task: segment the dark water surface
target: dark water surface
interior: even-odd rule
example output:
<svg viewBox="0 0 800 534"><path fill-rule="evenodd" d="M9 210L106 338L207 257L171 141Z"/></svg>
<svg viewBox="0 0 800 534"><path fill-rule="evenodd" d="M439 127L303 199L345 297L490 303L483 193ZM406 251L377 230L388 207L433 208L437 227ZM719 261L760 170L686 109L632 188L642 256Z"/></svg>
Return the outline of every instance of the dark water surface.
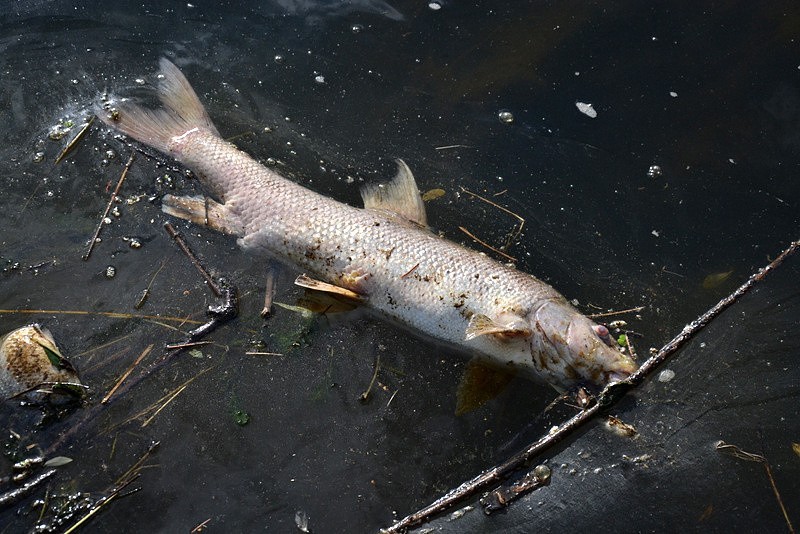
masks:
<svg viewBox="0 0 800 534"><path fill-rule="evenodd" d="M161 195L199 191L174 162L139 153L121 190L122 201L89 261L80 260L127 158L135 150L95 124L78 148L59 164L53 162L76 128L59 141L47 139L52 126L84 120L101 93L145 97L161 56L183 68L223 135L306 186L351 204L359 204L359 185L391 176L395 156L408 161L422 190L443 188L445 195L427 204L430 224L453 240L471 244L459 225L495 245L512 233L516 219L461 192L461 186L489 197L525 219L524 233L509 250L521 268L550 282L587 312L645 306L639 316L626 316L642 352L661 345L800 235L800 10L794 2L656 3L512 2L418 2L279 0L268 2L113 2L5 2L0 21L0 263L0 308L143 314L204 320L204 309L215 300L162 229ZM102 408L93 408L144 349L155 346L142 368L182 337L174 322L64 313L0 313L0 333L37 320L49 328L91 388L90 406L38 426L38 409L0 405L0 426L53 455L72 457L48 486L48 521L59 494L104 493L157 440L160 444L133 485L141 491L109 503L87 526L91 532L187 532L204 521L211 532L292 532L301 511L313 532L375 532L505 458L560 420L561 414L539 417L554 391L520 379L488 405L462 417L454 416L455 394L466 359L367 316L310 320L280 307L268 322L260 320L266 261L243 254L229 237L174 220L206 264L239 285L241 316L212 335L214 344L180 355ZM799 440L800 259L794 258L693 341L665 366L676 372L672 382L651 381L620 404L614 412L639 430L638 440L618 438L595 425L541 459L553 467L553 483L493 518L473 509L456 521L443 517L434 526L444 532L739 530L783 531L787 526L762 465L719 454L712 445L720 439L767 458L791 520L800 525L800 458L791 448ZM42 509L30 498L0 511L0 533L33 529ZM298 272L280 270L276 300L292 304L300 293L291 283ZM146 409L196 376L157 416ZM360 403L378 357L381 362L371 401ZM733 272L714 288L702 286L708 274ZM140 311L133 307L152 279L151 295ZM579 112L575 102L592 103L596 119ZM0 460L0 477L12 470L6 457ZM281 352L282 356L245 355L251 351Z"/></svg>

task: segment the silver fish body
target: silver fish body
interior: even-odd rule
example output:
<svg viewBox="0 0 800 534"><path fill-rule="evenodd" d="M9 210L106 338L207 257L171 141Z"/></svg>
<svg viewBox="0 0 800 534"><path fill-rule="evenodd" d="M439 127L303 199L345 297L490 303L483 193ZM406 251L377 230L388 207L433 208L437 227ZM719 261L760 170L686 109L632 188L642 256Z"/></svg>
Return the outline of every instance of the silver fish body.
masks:
<svg viewBox="0 0 800 534"><path fill-rule="evenodd" d="M366 208L356 208L325 197L288 180L253 159L220 137L188 83L175 65L162 58L159 91L165 109L150 110L128 103L119 105L114 114L98 111L98 116L110 126L173 157L198 173L220 202L168 196L164 198L164 211L239 236L239 244L245 249L279 258L321 281L352 291L381 315L478 356L496 366L511 367L545 380L561 390L584 381L600 385L629 376L637 367L630 358L599 337L597 325L573 308L556 290L536 278L438 236L427 229L424 208L409 168L400 160L398 174L388 185L367 187L362 193Z"/></svg>

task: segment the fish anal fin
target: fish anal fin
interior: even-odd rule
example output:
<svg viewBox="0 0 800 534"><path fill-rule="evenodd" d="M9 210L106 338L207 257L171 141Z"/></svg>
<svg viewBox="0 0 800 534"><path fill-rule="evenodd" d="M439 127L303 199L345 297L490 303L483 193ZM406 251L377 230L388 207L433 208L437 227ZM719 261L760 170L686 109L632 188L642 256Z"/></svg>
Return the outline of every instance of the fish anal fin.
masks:
<svg viewBox="0 0 800 534"><path fill-rule="evenodd" d="M186 220L202 226L206 226L220 232L232 235L243 236L245 232L243 226L238 219L226 206L206 197L196 197L165 195L162 200L162 211L166 214Z"/></svg>
<svg viewBox="0 0 800 534"><path fill-rule="evenodd" d="M473 359L468 363L457 391L457 401L455 413L459 416L479 408L489 401L498 396L507 386L515 376L513 372L486 365L477 359Z"/></svg>
<svg viewBox="0 0 800 534"><path fill-rule="evenodd" d="M313 311L321 313L338 312L349 311L367 302L365 297L349 289L311 278L304 274L300 274L295 281L295 285L305 288L306 292L301 305Z"/></svg>
<svg viewBox="0 0 800 534"><path fill-rule="evenodd" d="M482 314L476 314L471 317L465 332L465 340L469 341L483 335L491 335L502 339L518 337L528 337L531 333L531 328L527 321L521 317L512 313L503 313L494 319Z"/></svg>
<svg viewBox="0 0 800 534"><path fill-rule="evenodd" d="M387 211L398 215L423 227L427 227L427 220L424 203L418 189L413 175L407 164L402 159L397 159L398 171L395 177L389 182L385 184L371 184L362 188L361 192L365 209Z"/></svg>

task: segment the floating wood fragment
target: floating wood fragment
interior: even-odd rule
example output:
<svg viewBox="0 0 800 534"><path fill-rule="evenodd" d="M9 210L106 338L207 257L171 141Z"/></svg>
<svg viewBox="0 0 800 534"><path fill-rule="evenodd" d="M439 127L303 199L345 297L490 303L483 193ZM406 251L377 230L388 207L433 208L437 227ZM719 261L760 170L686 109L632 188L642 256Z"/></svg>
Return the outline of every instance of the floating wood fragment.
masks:
<svg viewBox="0 0 800 534"><path fill-rule="evenodd" d="M269 266L266 277L265 290L264 304L260 314L261 318L266 318L271 312L271 308L276 289L274 268L270 267Z"/></svg>
<svg viewBox="0 0 800 534"><path fill-rule="evenodd" d="M135 157L135 153L131 153L131 155L126 163L115 188L107 204L104 212L100 219L100 221L90 242L86 254L81 258L85 261L88 260L91 254L101 232L104 222L107 217L112 205L118 194L122 186Z"/></svg>
<svg viewBox="0 0 800 534"><path fill-rule="evenodd" d="M77 145L87 132L93 123L96 117L95 115L92 115L90 119L72 139L58 155L55 161L56 164L60 163Z"/></svg>

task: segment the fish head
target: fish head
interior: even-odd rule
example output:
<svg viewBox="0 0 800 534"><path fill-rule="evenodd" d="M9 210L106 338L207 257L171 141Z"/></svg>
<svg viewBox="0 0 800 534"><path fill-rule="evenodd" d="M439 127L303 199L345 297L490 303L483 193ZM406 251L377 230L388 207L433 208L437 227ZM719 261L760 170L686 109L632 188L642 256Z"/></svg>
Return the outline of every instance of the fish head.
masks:
<svg viewBox="0 0 800 534"><path fill-rule="evenodd" d="M533 334L530 338L533 361L538 372L559 390L565 390L578 385L592 385L600 389L610 383L625 379L637 369L637 365L630 356L620 351L610 335L606 327L596 324L564 301L552 300L534 310L529 318Z"/></svg>

